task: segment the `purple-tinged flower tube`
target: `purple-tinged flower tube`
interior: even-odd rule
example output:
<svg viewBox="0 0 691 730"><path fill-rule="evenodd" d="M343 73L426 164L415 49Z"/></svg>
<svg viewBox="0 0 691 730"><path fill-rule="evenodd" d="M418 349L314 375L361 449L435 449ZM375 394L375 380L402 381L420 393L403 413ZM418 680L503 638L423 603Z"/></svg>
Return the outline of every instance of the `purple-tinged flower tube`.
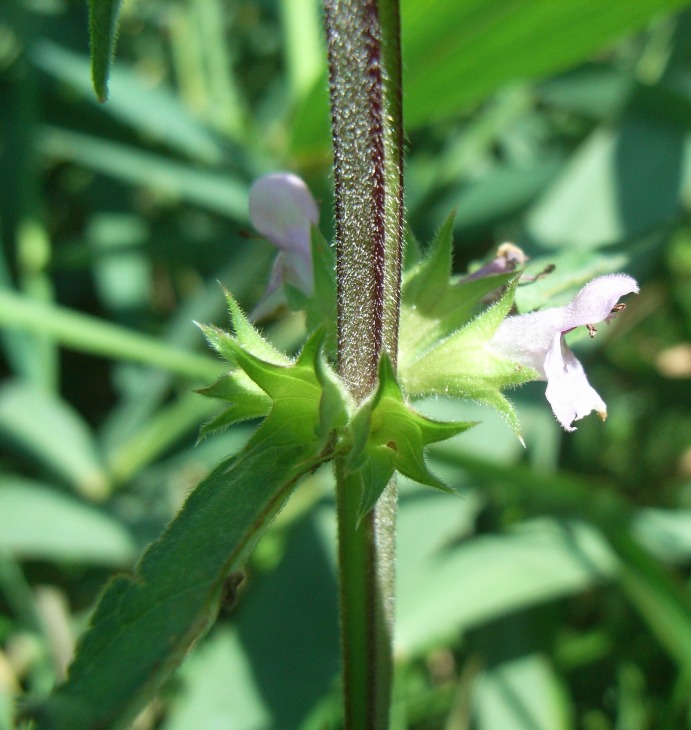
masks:
<svg viewBox="0 0 691 730"><path fill-rule="evenodd" d="M613 316L625 307L617 303L622 296L640 291L636 281L626 274L614 274L595 278L585 285L568 305L509 317L502 322L490 342L490 347L496 352L506 358L535 369L547 383L546 396L559 423L568 431L574 431L573 423L595 410L603 421L608 413L605 403L589 383L582 366L565 342L564 335L579 326L586 326L591 336L595 334L595 325L603 321L608 323Z"/></svg>
<svg viewBox="0 0 691 730"><path fill-rule="evenodd" d="M270 280L265 293L252 314L252 319L256 320L270 313L286 301L281 286L286 282L309 296L313 291L313 268L311 252L311 226L318 224L319 212L316 202L303 180L292 173L282 172L265 175L254 182L249 192L249 214L254 228L278 248L279 252L272 269Z"/></svg>

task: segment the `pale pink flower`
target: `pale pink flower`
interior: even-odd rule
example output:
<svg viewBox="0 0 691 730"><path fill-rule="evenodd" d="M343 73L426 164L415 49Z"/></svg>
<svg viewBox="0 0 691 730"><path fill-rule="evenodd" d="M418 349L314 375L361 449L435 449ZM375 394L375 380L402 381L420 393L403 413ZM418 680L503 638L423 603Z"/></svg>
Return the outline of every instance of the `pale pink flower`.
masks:
<svg viewBox="0 0 691 730"><path fill-rule="evenodd" d="M266 175L255 181L249 192L249 211L251 221L255 229L279 249L279 253L274 263L269 284L263 298L254 313L255 319L286 300L278 290L286 282L309 296L313 290L313 271L311 251L311 226L318 224L319 214L316 202L302 179L292 173L282 172Z"/></svg>
<svg viewBox="0 0 691 730"><path fill-rule="evenodd" d="M547 380L546 396L559 423L568 431L576 430L571 424L595 410L604 421L607 414L606 404L589 383L582 366L565 342L564 335L579 326L586 326L593 337L595 333L595 325L603 321L607 322L624 307L617 303L622 296L640 291L636 281L626 274L614 274L595 278L585 285L568 305L505 318L490 341L490 347L504 357L532 368L538 372L541 380Z"/></svg>

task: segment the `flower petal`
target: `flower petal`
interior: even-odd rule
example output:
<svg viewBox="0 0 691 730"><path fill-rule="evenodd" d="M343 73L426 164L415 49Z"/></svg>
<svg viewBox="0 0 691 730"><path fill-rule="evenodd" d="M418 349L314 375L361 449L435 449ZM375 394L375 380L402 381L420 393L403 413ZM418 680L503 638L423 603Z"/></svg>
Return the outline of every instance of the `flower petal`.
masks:
<svg viewBox="0 0 691 730"><path fill-rule="evenodd" d="M545 366L546 353L552 345L555 336L560 336L564 317L564 307L557 307L522 315L510 316L502 321L489 344L492 350L506 358L527 366L531 367L541 374L542 379L546 379Z"/></svg>
<svg viewBox="0 0 691 730"><path fill-rule="evenodd" d="M563 333L579 326L593 325L606 320L610 317L612 310L622 296L640 291L637 282L631 277L624 274L613 274L598 277L587 283L564 309Z"/></svg>
<svg viewBox="0 0 691 730"><path fill-rule="evenodd" d="M592 325L609 320L619 299L626 294L638 291L638 285L634 279L624 274L614 274L595 278L585 285L567 306L554 308L519 316L508 317L501 323L490 342L490 347L505 357L533 368L547 381L546 396L558 421L568 431L573 431L572 423L595 410L604 421L606 417L606 404L590 384L580 363L564 341L563 334L579 326Z"/></svg>
<svg viewBox="0 0 691 730"><path fill-rule="evenodd" d="M253 309L249 317L250 321L255 322L259 321L272 314L288 303L285 292L282 286L287 277L287 267L284 254L281 251L277 256L273 264L270 277L269 282L262 296Z"/></svg>
<svg viewBox="0 0 691 730"><path fill-rule="evenodd" d="M589 383L581 364L566 344L562 336L555 335L552 345L548 351L544 363L544 368L548 382L546 390L546 397L550 404L555 416L566 431L576 430L571 424L595 410L602 419L606 419L607 411L606 404Z"/></svg>
<svg viewBox="0 0 691 730"><path fill-rule="evenodd" d="M274 173L259 178L252 186L249 193L249 209L251 221L255 229L283 251L310 256L311 225L318 223L319 215L317 205L305 183L296 175L289 173Z"/></svg>

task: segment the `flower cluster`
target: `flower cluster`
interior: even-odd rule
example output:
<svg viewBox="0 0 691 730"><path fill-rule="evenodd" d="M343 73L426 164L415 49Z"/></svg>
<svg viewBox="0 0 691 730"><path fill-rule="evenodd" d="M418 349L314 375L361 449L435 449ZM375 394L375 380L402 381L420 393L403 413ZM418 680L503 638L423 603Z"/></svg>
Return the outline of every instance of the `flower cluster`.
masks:
<svg viewBox="0 0 691 730"><path fill-rule="evenodd" d="M578 327L585 326L593 337L598 323L607 322L626 306L618 302L623 295L638 292L638 285L634 279L624 274L613 274L595 278L584 286L569 304L521 315L509 316L503 320L487 343L489 350L499 357L533 369L541 380L547 380L546 396L559 423L568 431L576 430L572 423L595 411L604 421L607 413L605 402L589 383L581 364L565 342L564 335ZM276 173L261 178L251 187L249 199L250 216L255 229L279 248L265 295L253 313L253 319L266 315L286 301L283 285L287 284L300 290L309 297L313 291L313 265L311 255L311 227L317 224L319 215L317 205L304 182L291 173ZM502 244L492 262L460 281L465 284L495 274L508 273L524 265L527 258L521 249L512 244Z"/></svg>

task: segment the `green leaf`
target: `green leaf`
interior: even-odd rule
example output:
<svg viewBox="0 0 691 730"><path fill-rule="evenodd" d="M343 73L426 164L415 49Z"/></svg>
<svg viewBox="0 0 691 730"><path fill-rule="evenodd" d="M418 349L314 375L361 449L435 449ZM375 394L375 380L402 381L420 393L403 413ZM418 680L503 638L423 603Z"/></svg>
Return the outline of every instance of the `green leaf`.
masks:
<svg viewBox="0 0 691 730"><path fill-rule="evenodd" d="M0 290L0 324L9 328L18 328L54 338L67 347L92 354L110 357L118 360L138 362L202 382L218 375L222 368L213 359L163 342L155 338L95 317L15 293L9 290Z"/></svg>
<svg viewBox="0 0 691 730"><path fill-rule="evenodd" d="M411 410L405 401L390 360L384 353L380 361L378 387L372 398L361 407L352 422L353 438L352 449L346 462L350 470L359 474L363 490L359 519L365 516L373 507L395 471L419 483L445 491L452 491L446 484L430 472L425 462L424 453L428 445L445 440L473 426L471 422L440 422L431 420Z"/></svg>
<svg viewBox="0 0 691 730"><path fill-rule="evenodd" d="M234 170L217 171L191 163L181 162L169 156L147 152L141 148L82 133L46 126L37 142L39 149L47 156L71 161L92 171L103 174L128 185L141 186L176 200L185 200L205 210L209 210L237 222L248 223L247 197L248 185Z"/></svg>
<svg viewBox="0 0 691 730"><path fill-rule="evenodd" d="M56 474L67 480L76 491L88 498L96 500L105 498L110 490L109 480L96 444L88 425L68 403L39 389L22 383L9 381L0 390L0 431L27 452L33 455Z"/></svg>
<svg viewBox="0 0 691 730"><path fill-rule="evenodd" d="M121 0L89 0L90 30L92 68L92 78L95 92L99 101L103 102L107 100L108 94L108 79L117 41L118 18Z"/></svg>
<svg viewBox="0 0 691 730"><path fill-rule="evenodd" d="M245 590L241 589L241 602L228 620L222 621L195 647L175 678L174 692L166 693L166 719L160 730L228 730L230 717L233 730L271 730L275 728L306 728L305 717L313 706L326 695L338 696L337 679L339 670L338 599L334 576L335 566L331 558L336 536L324 532L326 520L317 521L310 511L288 530L280 529L280 564L271 569L253 570ZM318 509L321 514L328 509L328 500L321 500ZM276 666L290 666L290 671L277 673Z"/></svg>
<svg viewBox="0 0 691 730"><path fill-rule="evenodd" d="M397 634L400 650L412 654L419 653L499 617L529 606L579 592L586 588L612 579L616 572L616 559L600 532L589 525L576 520L564 522L547 518L526 521L505 534L487 534L474 537L459 532L464 524L471 524L482 505L471 492L467 500L452 499L444 495L416 495L415 499L400 501L400 544L409 546L401 554L401 574L397 594ZM421 524L434 525L422 537L417 535Z"/></svg>
<svg viewBox="0 0 691 730"><path fill-rule="evenodd" d="M133 576L118 576L107 586L86 634L82 637L66 683L57 688L37 715L37 728L55 730L122 726L141 708L173 668L182 661L191 644L214 622L226 577L241 568L252 547L285 502L298 480L323 461L314 423L296 414L297 400L279 393L269 416L241 452L219 465L192 493L179 514L162 535L143 555ZM316 419L318 399L310 406Z"/></svg>
<svg viewBox="0 0 691 730"><path fill-rule="evenodd" d="M474 697L474 707L478 730L568 730L572 725L563 698L557 674L546 657L537 653L527 653L519 656L506 657L503 661L493 661L477 680L477 693Z"/></svg>
<svg viewBox="0 0 691 730"><path fill-rule="evenodd" d="M33 559L102 565L127 565L135 556L135 543L127 530L114 519L103 512L57 489L47 485L12 476L5 475L0 486L0 552L6 553L18 559Z"/></svg>
<svg viewBox="0 0 691 730"><path fill-rule="evenodd" d="M639 544L635 532L659 553L663 542L672 547L678 539L659 523L652 529L642 530L641 520L636 520L631 505L617 495L615 489L603 489L565 474L547 473L514 464L510 467L448 449L445 458L472 474L474 484L483 482L504 505L514 505L527 512L567 515L571 519L560 524L553 520L550 530L558 530L562 535L553 547L532 544L530 548L536 569L534 577L542 581L548 575L550 580L542 585L553 592L556 587L579 573L591 581L599 577L618 577L620 587L663 646L685 674L691 673L691 608L687 590ZM498 595L495 587L499 585L520 595L527 587L525 570L517 571L506 563L506 559L488 554L477 561L482 566L481 585L492 585L492 599ZM437 570L432 583L422 589L419 583L414 584L415 596L442 595L443 586L453 586L452 576ZM408 616L406 628L414 633L418 627L431 625L436 619L432 614ZM512 571L511 577L489 576L488 567ZM468 597L477 595L476 591L468 591L464 586L465 608L469 606ZM460 564L456 569L468 579L468 568ZM519 562L523 566L532 563L527 553ZM566 564L547 566L547 562L565 559ZM489 611L481 609L477 617L485 621ZM450 595L446 603L454 606L458 603ZM587 543L582 543L578 533L587 536ZM520 574L521 582L513 581L513 574ZM523 527L514 537L525 536ZM533 521L544 527L545 520Z"/></svg>
<svg viewBox="0 0 691 730"><path fill-rule="evenodd" d="M561 171L565 156L562 151L549 151L529 160L495 162L477 179L465 180L466 174L459 170L460 181L456 177L451 188L436 197L429 209L429 215L434 219L444 215L449 208L454 206L462 212L455 228L456 235L463 240L476 238L479 231L497 230L503 222L523 212L545 189Z"/></svg>
<svg viewBox="0 0 691 730"><path fill-rule="evenodd" d="M314 276L314 294L307 299L306 307L308 332L313 332L322 327L326 333L326 339L325 346L328 353L335 352L336 346L336 335L337 307L336 296L337 288L335 270L335 258L333 250L316 226L312 226L311 245Z"/></svg>
<svg viewBox="0 0 691 730"><path fill-rule="evenodd" d="M172 87L162 83L153 86L143 71L121 62L109 72L108 85L109 103L100 110L135 130L140 137L166 145L177 153L203 162L209 165L218 164L226 158L227 150L220 138L196 116L192 113ZM41 37L31 46L31 59L45 72L59 81L61 87L67 86L93 104L88 76L89 60L86 56Z"/></svg>
<svg viewBox="0 0 691 730"><path fill-rule="evenodd" d="M512 81L539 78L574 65L623 35L644 27L655 15L681 7L686 4L684 0L642 0L634 4L603 3L598 0L576 0L566 3L535 3L528 0L467 0L463 2L435 2L432 8L427 0L403 0L401 5L404 60L406 71L406 121L410 129L456 114Z"/></svg>
<svg viewBox="0 0 691 730"><path fill-rule="evenodd" d="M687 590L671 575L625 530L612 529L607 535L621 562L618 575L620 587L635 607L672 658L677 662L683 674L688 675L691 670L691 602Z"/></svg>
<svg viewBox="0 0 691 730"><path fill-rule="evenodd" d="M399 366L404 369L407 364L417 359L434 343L450 334L469 321L483 298L493 292L500 291L516 274L509 274L481 277L477 279L452 283L450 279L452 263L454 214L452 213L441 228L424 259L411 269L405 276L402 292L401 322L399 340Z"/></svg>
<svg viewBox="0 0 691 730"><path fill-rule="evenodd" d="M336 405L336 378L327 376L326 363L320 363L322 337L319 332L308 339L294 364L271 347L244 317L231 296L227 296L236 337L205 327L217 349L248 376L271 399L268 415L244 448L219 466L191 494L180 513L138 563L134 577L116 577L103 594L88 631L82 639L67 681L51 696L38 717L38 728L98 728L124 723L149 699L168 673L182 660L189 648L215 619L225 579L242 565L252 547L286 501L296 482L332 456L325 444L334 424L320 422L326 413L336 423L343 421L343 410ZM243 403L243 384L223 379L209 389L209 394L238 398L235 414L246 413L252 405L263 409L267 403L254 395ZM256 352L282 362L266 362ZM323 395L321 382L327 384Z"/></svg>
<svg viewBox="0 0 691 730"><path fill-rule="evenodd" d="M691 510L685 509L664 509L648 508L639 510L634 517L634 536L649 550L658 558L666 562L684 562L691 556Z"/></svg>
<svg viewBox="0 0 691 730"><path fill-rule="evenodd" d="M629 103L620 125L614 129L604 125L596 129L572 156L562 173L530 213L528 223L530 234L543 244L550 247L580 248L587 250L643 235L682 213L684 202L691 190L691 167L682 163L689 146L688 131L691 121L691 103L685 96L656 87L648 89L641 87ZM652 178L657 182L651 187L645 183Z"/></svg>

